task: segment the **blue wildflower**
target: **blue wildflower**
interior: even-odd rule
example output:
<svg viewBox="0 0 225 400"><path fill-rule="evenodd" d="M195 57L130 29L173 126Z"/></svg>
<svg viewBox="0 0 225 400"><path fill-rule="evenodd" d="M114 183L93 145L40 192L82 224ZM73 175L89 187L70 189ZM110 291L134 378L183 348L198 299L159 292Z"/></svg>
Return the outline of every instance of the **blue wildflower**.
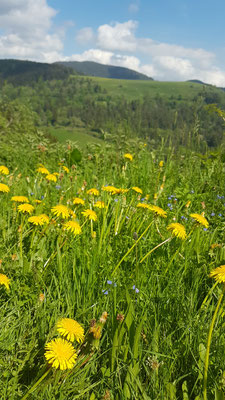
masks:
<svg viewBox="0 0 225 400"><path fill-rule="evenodd" d="M135 290L136 293L139 293L139 289L135 287L137 286L133 285L132 289Z"/></svg>

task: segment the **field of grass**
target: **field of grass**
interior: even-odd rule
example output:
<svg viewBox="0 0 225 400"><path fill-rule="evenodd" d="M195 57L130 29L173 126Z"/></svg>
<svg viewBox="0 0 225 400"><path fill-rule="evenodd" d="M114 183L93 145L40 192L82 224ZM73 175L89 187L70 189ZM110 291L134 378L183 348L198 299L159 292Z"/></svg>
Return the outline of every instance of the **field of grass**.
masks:
<svg viewBox="0 0 225 400"><path fill-rule="evenodd" d="M173 97L174 100L186 100L184 101L192 100L196 96L207 91L207 93L213 93L224 94L221 90L211 86L199 84L192 82L172 82L150 81L128 80L115 79L111 79L95 77L87 77L90 79L100 85L104 89L106 89L108 94L112 96L125 96L129 100L140 98L147 95L153 98L158 95L163 97L167 99ZM77 79L76 75L73 79Z"/></svg>
<svg viewBox="0 0 225 400"><path fill-rule="evenodd" d="M49 129L48 127L48 132L59 141L59 142L64 143L67 141L72 141L76 142L78 146L82 148L86 146L87 143L92 144L103 144L102 140L97 137L93 136L93 134L88 134L86 128L73 128L75 129L70 128L58 127L59 128L50 127Z"/></svg>
<svg viewBox="0 0 225 400"><path fill-rule="evenodd" d="M45 144L34 151L39 163L28 168L27 161L31 154L18 154L19 164L0 163L0 260L0 350L0 399L81 400L188 400L224 399L225 359L224 354L225 344L224 329L225 317L223 300L225 276L225 207L224 166L219 152L203 156L188 152L176 153L171 148L149 149L143 142L131 141L122 148L102 147L93 144L88 152L83 151L83 159L78 163L72 163L73 148L59 148L57 161Z"/></svg>

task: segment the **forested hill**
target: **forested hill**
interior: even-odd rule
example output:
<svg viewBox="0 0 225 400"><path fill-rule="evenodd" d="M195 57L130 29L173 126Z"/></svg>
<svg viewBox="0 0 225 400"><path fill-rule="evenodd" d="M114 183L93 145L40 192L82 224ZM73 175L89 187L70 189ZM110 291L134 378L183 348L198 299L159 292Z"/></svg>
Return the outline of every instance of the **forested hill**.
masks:
<svg viewBox="0 0 225 400"><path fill-rule="evenodd" d="M45 81L48 80L59 79L57 80L65 79L72 74L76 74L76 72L72 69L63 65L43 63L21 60L5 59L0 61L0 81L1 83L5 80L16 85L26 85L31 82L38 81L40 78Z"/></svg>
<svg viewBox="0 0 225 400"><path fill-rule="evenodd" d="M104 65L99 63L88 61L81 62L77 61L69 61L67 62L59 62L55 64L59 65L63 65L71 68L80 74L85 75L106 78L118 79L137 80L153 80L153 79L143 74L133 70L127 68L116 66L108 65Z"/></svg>

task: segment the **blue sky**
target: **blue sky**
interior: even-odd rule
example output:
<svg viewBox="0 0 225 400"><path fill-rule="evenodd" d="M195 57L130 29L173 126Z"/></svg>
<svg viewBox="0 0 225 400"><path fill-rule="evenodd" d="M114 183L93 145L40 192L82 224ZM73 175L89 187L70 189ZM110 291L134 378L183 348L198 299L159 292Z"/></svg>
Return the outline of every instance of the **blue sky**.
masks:
<svg viewBox="0 0 225 400"><path fill-rule="evenodd" d="M208 1L196 0L94 0L0 0L0 50L1 58L12 58L46 62L52 62L60 60L88 60L131 68L146 74L157 80L165 80L182 81L190 79L197 79L219 86L225 86L225 26L224 22L225 10L225 0Z"/></svg>

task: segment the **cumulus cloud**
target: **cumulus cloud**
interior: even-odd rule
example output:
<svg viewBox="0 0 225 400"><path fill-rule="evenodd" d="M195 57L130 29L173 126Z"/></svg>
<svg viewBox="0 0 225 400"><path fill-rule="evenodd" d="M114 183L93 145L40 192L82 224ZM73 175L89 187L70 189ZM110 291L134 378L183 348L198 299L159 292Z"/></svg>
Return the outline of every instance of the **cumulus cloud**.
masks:
<svg viewBox="0 0 225 400"><path fill-rule="evenodd" d="M65 37L65 29L74 22L71 21L57 28L53 27L53 20L58 11L48 5L46 0L0 0L0 25L1 29L0 40L0 58L15 58L46 62L52 62L60 60L87 60L130 68L160 80L179 80L198 79L219 86L225 86L225 71L218 67L216 55L213 53L200 48L191 48L164 42L159 42L149 37L138 37L137 33L138 21L130 20L123 22L115 22L99 26L96 31L89 27L85 27L76 33L76 43L83 46L86 50L80 54L76 52L70 56L64 57L63 48ZM129 7L130 12L138 12L139 0L131 0Z"/></svg>
<svg viewBox="0 0 225 400"><path fill-rule="evenodd" d="M97 31L97 46L102 49L115 51L116 50L130 52L136 51L137 40L134 35L134 33L137 27L137 22L131 20L124 23L120 23L116 22L115 24L111 25L106 24L99 27Z"/></svg>
<svg viewBox="0 0 225 400"><path fill-rule="evenodd" d="M52 25L52 19L56 14L56 10L48 6L45 0L1 0L0 5L0 25L3 33L0 37L0 50L1 58L9 58L28 59L38 61L45 61L49 62L57 60L61 56L61 52L63 48L63 43L59 33L49 33Z"/></svg>
<svg viewBox="0 0 225 400"><path fill-rule="evenodd" d="M64 57L63 56L63 61L92 61L97 62L103 64L118 66L120 66L131 69L138 70L140 65L140 61L137 57L133 56L124 55L113 53L114 52L105 51L98 49L90 49L86 51L85 51L81 54L73 54L72 56Z"/></svg>
<svg viewBox="0 0 225 400"><path fill-rule="evenodd" d="M225 86L225 72L216 66L217 61L215 54L200 48L190 48L174 44L163 42L158 42L150 38L138 38L136 32L138 25L136 21L130 20L123 23L116 22L99 26L96 33L96 48L85 52L81 55L73 55L82 59L97 61L101 63L108 64L125 66L143 73L156 79L165 80L179 80L198 79L219 86ZM140 60L145 59L144 63Z"/></svg>

